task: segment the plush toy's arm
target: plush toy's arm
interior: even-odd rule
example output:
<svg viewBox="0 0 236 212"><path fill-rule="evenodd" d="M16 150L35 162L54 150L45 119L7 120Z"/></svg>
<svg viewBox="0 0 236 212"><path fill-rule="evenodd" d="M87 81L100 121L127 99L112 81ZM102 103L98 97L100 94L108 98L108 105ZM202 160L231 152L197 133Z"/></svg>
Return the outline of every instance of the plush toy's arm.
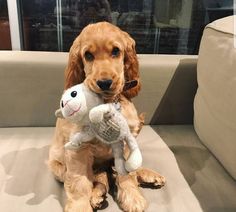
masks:
<svg viewBox="0 0 236 212"><path fill-rule="evenodd" d="M65 144L65 148L70 150L74 150L79 148L80 147L82 143L86 142L91 141L94 137L93 133L89 131L83 131L76 133L72 135L69 142Z"/></svg>
<svg viewBox="0 0 236 212"><path fill-rule="evenodd" d="M110 104L103 104L98 106L97 106L91 109L89 113L89 118L92 123L98 123L102 121L104 116L105 115L111 112L111 109Z"/></svg>
<svg viewBox="0 0 236 212"><path fill-rule="evenodd" d="M63 118L64 120L64 117L63 117L61 109L57 109L55 112L55 116L58 118Z"/></svg>
<svg viewBox="0 0 236 212"><path fill-rule="evenodd" d="M117 142L119 143L115 143L111 144L112 149L114 158L115 168L118 174L120 175L124 175L128 174L126 169L125 166L125 160L123 154L123 142Z"/></svg>

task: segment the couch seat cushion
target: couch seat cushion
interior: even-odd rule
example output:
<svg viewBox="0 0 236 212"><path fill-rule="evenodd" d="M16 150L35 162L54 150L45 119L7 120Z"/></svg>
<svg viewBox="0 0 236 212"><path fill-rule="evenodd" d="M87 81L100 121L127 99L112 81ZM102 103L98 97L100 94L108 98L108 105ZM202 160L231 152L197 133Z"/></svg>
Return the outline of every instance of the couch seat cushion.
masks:
<svg viewBox="0 0 236 212"><path fill-rule="evenodd" d="M8 212L23 212L32 211L37 212L54 211L58 212L63 211L63 207L65 198L65 194L63 190L63 185L55 180L45 164L48 156L49 145L53 135L54 128L0 128L0 135L0 199L1 211ZM138 138L143 153L144 161L144 166L156 170L165 176L167 180L166 186L161 189L141 189L149 203L149 207L147 212L166 211L177 212L202 211L198 201L185 180L180 170L174 155L162 140L150 126L145 126L142 130ZM108 195L108 207L103 210L108 212L113 211L119 211L119 208L110 195Z"/></svg>
<svg viewBox="0 0 236 212"><path fill-rule="evenodd" d="M195 195L199 201L204 211L225 212L231 212L236 211L236 203L235 199L236 195L236 181L232 178L209 150L202 144L194 130L192 125L165 125L160 126L154 126L153 129L158 133L175 155L178 165L181 171L188 183L192 191Z"/></svg>

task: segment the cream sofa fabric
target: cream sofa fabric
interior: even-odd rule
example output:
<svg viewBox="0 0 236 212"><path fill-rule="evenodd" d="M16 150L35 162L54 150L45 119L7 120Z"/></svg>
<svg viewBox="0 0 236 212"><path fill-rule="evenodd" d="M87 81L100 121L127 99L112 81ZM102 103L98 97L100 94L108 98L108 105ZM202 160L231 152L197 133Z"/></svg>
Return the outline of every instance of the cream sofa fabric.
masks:
<svg viewBox="0 0 236 212"><path fill-rule="evenodd" d="M63 87L64 70L68 57L68 53L28 52L0 51L0 97L2 104L0 104L0 152L0 211L8 212L49 211L63 211L65 196L63 185L55 180L53 176L47 168L45 162L48 157L48 150L53 135L54 129L55 122L54 112L57 108ZM153 129L149 126L145 126L142 130L138 138L142 151L144 159L144 166L157 170L167 178L167 185L161 189L141 189L149 202L149 207L147 212L163 211L181 211L185 212L194 211L202 211L201 207L197 199L191 190L180 170L173 154ZM139 96L134 101L139 112L146 112L147 118L145 123L149 124L171 81L177 69L182 73L188 71L188 67L196 66L196 56L163 56L139 55L140 66L142 82L142 90ZM103 210L107 212L120 210L112 197L108 195L108 207ZM181 61L191 61L187 63Z"/></svg>
<svg viewBox="0 0 236 212"><path fill-rule="evenodd" d="M193 99L197 88L196 77L196 68L197 56L173 55L138 55L140 63L141 78L143 86L139 96L133 100L139 112L146 112L146 124L137 138L144 157L144 166L154 169L164 175L167 179L167 185L161 189L141 189L149 203L148 212L190 212L212 211L217 212L235 212L236 208L234 197L236 183L208 150L203 146L192 127L193 105ZM63 185L55 180L45 164L48 157L48 150L54 130L55 123L54 110L58 107L58 103L63 87L64 70L68 56L66 53L0 51L0 128L0 211L9 212L30 212L53 211L58 212L63 211L65 196ZM120 211L111 195L107 194L108 207L101 210L105 212ZM173 126L150 126L150 123L154 124L167 123ZM191 124L188 126L176 126L176 124Z"/></svg>
<svg viewBox="0 0 236 212"><path fill-rule="evenodd" d="M5 51L0 51L0 95L2 104L0 106L0 127L29 126L53 126L56 120L54 114L55 108L59 107L59 99L63 89L63 85L64 67L65 69L68 53L33 52Z"/></svg>
<svg viewBox="0 0 236 212"><path fill-rule="evenodd" d="M56 181L46 166L45 162L48 157L48 151L52 136L55 128L45 127L35 127L33 128L0 128L0 136L1 134L0 144L0 210L6 212L62 212L64 204L65 196L63 185ZM163 212L167 211L176 212L201 212L202 210L198 201L185 180L180 170L173 154L164 142L150 126L145 126L138 137L138 141L143 154L144 161L143 162L144 166L157 170L167 178L167 185L161 189L141 189L149 203L149 207L146 212ZM108 195L108 207L101 211L107 212L120 210L110 195Z"/></svg>
<svg viewBox="0 0 236 212"><path fill-rule="evenodd" d="M31 52L9 51L0 51L0 92L1 102L5 103L0 105L0 127L10 127L19 126L23 127L34 126L54 126L56 120L53 112L59 107L59 100L63 91L64 71L68 58L68 53L50 52ZM180 75L187 75L186 71L191 74L191 67L196 67L197 56L175 55L138 55L140 66L140 70L142 89L138 97L134 98L134 102L139 112L146 112L145 124L150 124L158 106L166 92L171 80L176 72ZM167 102L174 109L177 101ZM185 113L179 118L190 116L191 111L187 113L185 109ZM185 102L181 98L178 104L182 103L181 108L184 108ZM170 111L173 117L178 116L179 112L175 115L175 110ZM158 87L158 89L153 88Z"/></svg>
<svg viewBox="0 0 236 212"><path fill-rule="evenodd" d="M200 203L203 211L210 212L236 212L236 203L235 199L236 195L236 185L235 181L225 170L220 163L214 156L209 149L206 148L200 141L192 125L161 125L157 126L153 126L153 128L165 142L174 154L179 167L190 187Z"/></svg>
<svg viewBox="0 0 236 212"><path fill-rule="evenodd" d="M236 49L234 48L233 23L233 16L231 16L214 22L207 26L205 29L201 43L197 71L198 85L199 85L194 103L195 111L194 125L197 133L202 141L213 153L235 179L236 179Z"/></svg>

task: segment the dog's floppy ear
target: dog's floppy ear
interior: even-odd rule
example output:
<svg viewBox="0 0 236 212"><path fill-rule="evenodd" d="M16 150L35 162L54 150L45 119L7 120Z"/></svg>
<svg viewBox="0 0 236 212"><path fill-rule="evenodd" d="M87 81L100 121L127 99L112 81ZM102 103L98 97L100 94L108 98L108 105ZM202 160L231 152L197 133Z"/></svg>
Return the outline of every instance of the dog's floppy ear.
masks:
<svg viewBox="0 0 236 212"><path fill-rule="evenodd" d="M82 60L80 53L80 37L78 36L74 41L70 49L69 56L69 58L67 66L65 70L65 81L64 88L67 89L75 85L83 82L85 78L84 68Z"/></svg>
<svg viewBox="0 0 236 212"><path fill-rule="evenodd" d="M139 70L139 66L137 57L135 49L135 41L131 38L129 34L125 32L122 32L122 33L124 37L125 48L124 65L124 70L125 80L126 82L133 81L137 81L137 85L129 89L124 89L123 94L125 96L128 98L132 98L136 96L140 90L141 86L140 81Z"/></svg>

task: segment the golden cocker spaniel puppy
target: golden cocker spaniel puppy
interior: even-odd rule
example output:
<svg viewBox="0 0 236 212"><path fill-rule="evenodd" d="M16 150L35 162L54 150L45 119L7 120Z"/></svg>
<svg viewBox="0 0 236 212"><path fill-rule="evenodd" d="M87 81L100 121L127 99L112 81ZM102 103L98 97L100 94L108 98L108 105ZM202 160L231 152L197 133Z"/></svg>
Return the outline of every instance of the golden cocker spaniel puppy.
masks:
<svg viewBox="0 0 236 212"><path fill-rule="evenodd" d="M132 133L137 136L143 123L143 118L138 116L136 109L130 99L138 94L140 88L139 69L134 40L125 32L113 25L106 22L99 22L99 23L88 25L74 41L69 53L69 59L67 67L65 71L65 89L79 83L84 82L89 88L103 97L105 102L119 101L121 105L121 111L126 118ZM112 158L111 148L95 140L83 145L81 148L75 151L65 150L64 145L69 139L71 133L78 130L76 126L63 119L58 118L56 125L55 133L49 153L49 167L59 181L64 182L64 187L67 195L67 199L65 207L65 212L76 212L81 211L88 212L100 207L109 189L108 172L104 168ZM125 176L118 176L113 173L114 181L117 187L117 202L124 211L144 211L148 204L137 186L143 184L147 184L158 187L163 186L165 182L165 178L153 171L145 168L141 168ZM127 153L125 157L128 155L128 148L124 151Z"/></svg>

